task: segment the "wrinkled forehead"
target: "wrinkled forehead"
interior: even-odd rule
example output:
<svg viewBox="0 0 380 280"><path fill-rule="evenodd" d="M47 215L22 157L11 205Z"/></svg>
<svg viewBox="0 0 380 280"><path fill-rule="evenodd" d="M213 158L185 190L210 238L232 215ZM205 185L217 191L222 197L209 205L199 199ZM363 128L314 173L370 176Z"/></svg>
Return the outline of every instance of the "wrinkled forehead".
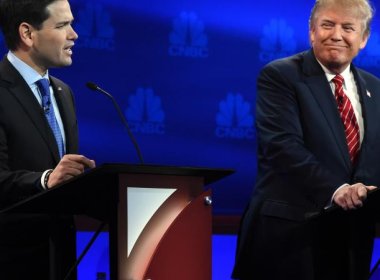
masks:
<svg viewBox="0 0 380 280"><path fill-rule="evenodd" d="M365 15L362 10L356 7L339 3L330 3L332 4L327 4L317 8L311 20L311 26L312 26L321 19L325 19L331 17L339 18L339 21L346 22L344 23L358 24L363 32L366 28Z"/></svg>
<svg viewBox="0 0 380 280"><path fill-rule="evenodd" d="M362 10L357 7L347 5L340 3L330 3L319 7L315 10L314 19L315 19L325 14L334 13L340 16L341 17L347 18L351 18L357 21L363 21L364 23L365 15Z"/></svg>

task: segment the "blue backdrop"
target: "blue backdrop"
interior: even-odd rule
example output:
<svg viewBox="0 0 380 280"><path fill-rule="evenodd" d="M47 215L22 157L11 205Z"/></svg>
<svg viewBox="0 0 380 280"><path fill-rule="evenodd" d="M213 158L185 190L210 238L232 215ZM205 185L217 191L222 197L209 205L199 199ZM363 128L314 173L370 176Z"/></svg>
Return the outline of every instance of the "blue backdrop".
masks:
<svg viewBox="0 0 380 280"><path fill-rule="evenodd" d="M138 163L138 158L129 138L111 102L104 96L86 89L86 82L93 81L114 95L129 122L147 163L154 164L230 168L236 170L235 174L214 184L214 214L240 214L247 203L253 187L256 173L256 148L254 122L255 84L258 73L263 65L276 58L283 57L308 48L308 18L314 0L279 1L273 0L264 1L166 0L157 1L139 0L70 0L75 19L74 27L79 35L74 51L72 67L55 69L51 72L71 85L76 95L80 134L80 151L100 164L106 162ZM372 35L367 47L356 61L358 65L380 76L380 33L379 14L373 23ZM379 9L380 4L377 0L374 5ZM6 49L2 46L0 52L5 53Z"/></svg>

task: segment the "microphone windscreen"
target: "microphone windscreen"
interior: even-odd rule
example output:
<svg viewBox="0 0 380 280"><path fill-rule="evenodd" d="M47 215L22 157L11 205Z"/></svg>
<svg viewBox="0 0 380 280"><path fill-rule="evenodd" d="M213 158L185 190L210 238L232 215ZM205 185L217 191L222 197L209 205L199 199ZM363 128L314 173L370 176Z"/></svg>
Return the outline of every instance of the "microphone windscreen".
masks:
<svg viewBox="0 0 380 280"><path fill-rule="evenodd" d="M98 90L98 86L94 83L90 82L87 82L86 85L89 89L94 90Z"/></svg>

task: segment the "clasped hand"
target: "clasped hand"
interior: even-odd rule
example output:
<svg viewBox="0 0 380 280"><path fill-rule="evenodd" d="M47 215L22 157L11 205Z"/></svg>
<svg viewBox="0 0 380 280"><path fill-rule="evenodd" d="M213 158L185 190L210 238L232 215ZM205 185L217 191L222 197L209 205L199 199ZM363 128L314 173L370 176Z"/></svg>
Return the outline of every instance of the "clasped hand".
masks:
<svg viewBox="0 0 380 280"><path fill-rule="evenodd" d="M357 184L343 186L336 192L333 198L334 203L338 205L344 209L345 210L351 210L359 208L363 206L363 203L367 196L368 191L376 189L376 187L374 186L367 186L361 183L355 183Z"/></svg>

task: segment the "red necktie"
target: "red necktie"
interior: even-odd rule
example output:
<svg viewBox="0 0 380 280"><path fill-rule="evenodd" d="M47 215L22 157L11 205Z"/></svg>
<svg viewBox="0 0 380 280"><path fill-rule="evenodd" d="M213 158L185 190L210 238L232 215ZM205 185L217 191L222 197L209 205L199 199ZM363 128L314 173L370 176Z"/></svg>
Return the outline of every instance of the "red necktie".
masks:
<svg viewBox="0 0 380 280"><path fill-rule="evenodd" d="M344 78L340 75L336 75L332 80L335 85L335 96L337 101L338 107L342 121L344 125L347 144L351 161L354 162L358 153L360 144L360 135L359 128L354 112L352 105L349 99L343 90L343 84Z"/></svg>

